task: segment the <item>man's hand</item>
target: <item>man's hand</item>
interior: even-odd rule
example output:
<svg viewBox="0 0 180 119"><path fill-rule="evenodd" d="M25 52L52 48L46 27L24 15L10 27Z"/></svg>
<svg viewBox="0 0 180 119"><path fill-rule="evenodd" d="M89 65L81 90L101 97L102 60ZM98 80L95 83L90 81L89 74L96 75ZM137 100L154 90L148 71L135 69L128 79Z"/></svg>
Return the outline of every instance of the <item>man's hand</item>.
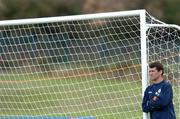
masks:
<svg viewBox="0 0 180 119"><path fill-rule="evenodd" d="M157 99L157 96L155 96L151 99L154 101L158 100Z"/></svg>

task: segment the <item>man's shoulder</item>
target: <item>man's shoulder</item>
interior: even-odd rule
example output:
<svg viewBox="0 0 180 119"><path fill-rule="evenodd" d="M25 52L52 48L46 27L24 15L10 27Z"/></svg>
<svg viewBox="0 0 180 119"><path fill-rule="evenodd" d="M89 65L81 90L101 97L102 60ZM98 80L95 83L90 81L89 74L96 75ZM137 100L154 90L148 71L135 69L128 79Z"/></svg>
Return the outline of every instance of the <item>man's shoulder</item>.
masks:
<svg viewBox="0 0 180 119"><path fill-rule="evenodd" d="M163 87L161 86L166 87L171 87L171 84L169 80L164 79L163 82L158 86ZM148 90L154 87L156 84L150 84L149 87L148 85L146 89Z"/></svg>
<svg viewBox="0 0 180 119"><path fill-rule="evenodd" d="M163 83L164 86L171 86L171 82L168 80L164 80Z"/></svg>
<svg viewBox="0 0 180 119"><path fill-rule="evenodd" d="M149 84L151 85L147 86L146 91L150 90L152 88L153 84Z"/></svg>
<svg viewBox="0 0 180 119"><path fill-rule="evenodd" d="M171 82L168 80L164 80L164 82L163 87L166 88L172 88Z"/></svg>
<svg viewBox="0 0 180 119"><path fill-rule="evenodd" d="M165 90L163 89L168 89L172 88L172 86L169 80L165 80L157 87L162 89Z"/></svg>

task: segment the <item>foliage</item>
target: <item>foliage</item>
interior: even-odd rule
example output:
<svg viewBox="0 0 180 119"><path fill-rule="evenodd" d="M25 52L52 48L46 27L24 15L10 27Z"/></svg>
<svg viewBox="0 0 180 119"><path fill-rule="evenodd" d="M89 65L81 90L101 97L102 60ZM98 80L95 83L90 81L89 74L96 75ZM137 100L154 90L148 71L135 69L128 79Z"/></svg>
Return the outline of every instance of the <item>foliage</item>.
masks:
<svg viewBox="0 0 180 119"><path fill-rule="evenodd" d="M59 16L79 14L88 13L104 12L115 11L119 11L131 9L146 9L151 14L157 18L167 22L167 23L180 24L179 17L178 13L180 10L179 6L180 2L179 0L149 0L134 0L133 2L130 0L103 0L99 1L95 0L68 0L68 2L65 0L0 0L0 12L1 10L0 17L2 19L14 19L25 18L40 17Z"/></svg>

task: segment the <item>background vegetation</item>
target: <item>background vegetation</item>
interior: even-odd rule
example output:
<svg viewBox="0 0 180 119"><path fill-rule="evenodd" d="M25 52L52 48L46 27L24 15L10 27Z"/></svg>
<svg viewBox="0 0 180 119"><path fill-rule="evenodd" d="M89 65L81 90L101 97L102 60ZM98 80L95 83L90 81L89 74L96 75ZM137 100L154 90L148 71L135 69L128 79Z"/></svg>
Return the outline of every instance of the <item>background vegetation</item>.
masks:
<svg viewBox="0 0 180 119"><path fill-rule="evenodd" d="M180 9L179 4L180 6L180 0L98 0L100 1L94 0L43 0L0 0L0 20L25 18L40 17L58 16L67 15L81 14L90 13L103 12L118 11L126 10L139 9L145 9L151 14L157 18L168 23L179 24L180 24L180 14L179 16Z"/></svg>

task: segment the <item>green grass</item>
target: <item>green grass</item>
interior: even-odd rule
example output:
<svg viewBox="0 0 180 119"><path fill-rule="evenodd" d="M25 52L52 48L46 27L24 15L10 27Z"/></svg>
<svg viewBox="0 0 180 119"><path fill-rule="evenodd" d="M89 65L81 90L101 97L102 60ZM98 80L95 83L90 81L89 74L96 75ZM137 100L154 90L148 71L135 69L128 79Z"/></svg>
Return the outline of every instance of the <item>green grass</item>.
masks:
<svg viewBox="0 0 180 119"><path fill-rule="evenodd" d="M27 82L0 82L0 116L17 115L39 115L67 117L72 116L76 117L83 116L94 116L100 119L128 119L132 118L137 119L142 119L141 104L141 80L132 81L134 80L129 81L120 79L104 80L93 77L66 78L54 78L45 76L33 75L17 75L7 76L0 77L1 81L15 81L29 81ZM41 80L44 78L45 80Z"/></svg>

